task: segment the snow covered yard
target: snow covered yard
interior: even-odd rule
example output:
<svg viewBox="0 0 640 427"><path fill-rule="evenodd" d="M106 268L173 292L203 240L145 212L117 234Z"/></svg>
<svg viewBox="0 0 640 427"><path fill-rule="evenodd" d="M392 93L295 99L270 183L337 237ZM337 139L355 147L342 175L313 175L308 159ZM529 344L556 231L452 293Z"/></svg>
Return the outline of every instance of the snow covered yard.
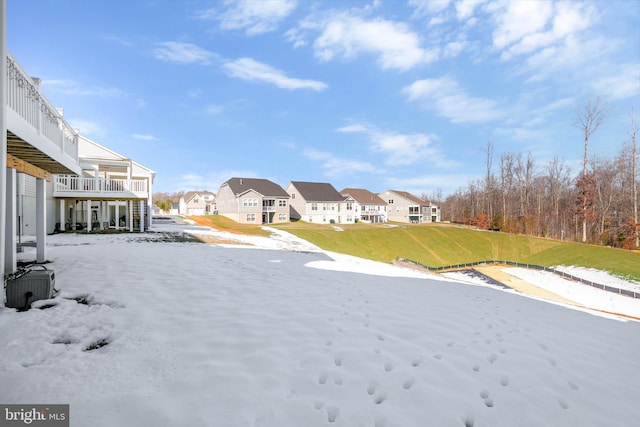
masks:
<svg viewBox="0 0 640 427"><path fill-rule="evenodd" d="M165 240L160 233L105 235L64 234L49 237L49 254L61 294L55 300L35 304L55 306L21 313L5 308L0 309L0 403L70 403L72 426L271 426L275 427L328 426L633 426L640 420L640 322L578 311L500 290L443 280L438 277L392 266L319 251L311 245L287 238L253 239L268 250ZM158 224L153 230L215 233L198 227Z"/></svg>

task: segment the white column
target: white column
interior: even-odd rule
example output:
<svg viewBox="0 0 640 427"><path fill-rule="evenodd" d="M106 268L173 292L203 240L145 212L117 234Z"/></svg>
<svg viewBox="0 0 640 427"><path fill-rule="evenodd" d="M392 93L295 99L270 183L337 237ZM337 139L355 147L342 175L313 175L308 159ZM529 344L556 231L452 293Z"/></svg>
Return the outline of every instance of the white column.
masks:
<svg viewBox="0 0 640 427"><path fill-rule="evenodd" d="M46 182L44 179L38 178L36 180L36 261L43 264L46 260Z"/></svg>
<svg viewBox="0 0 640 427"><path fill-rule="evenodd" d="M147 201L143 199L139 201L140 207L140 232L144 232L145 230L145 221L144 214L146 202Z"/></svg>
<svg viewBox="0 0 640 427"><path fill-rule="evenodd" d="M100 230L104 230L105 216L106 205L105 201L101 201L100 200L99 205L98 219L100 223Z"/></svg>
<svg viewBox="0 0 640 427"><path fill-rule="evenodd" d="M60 199L60 204L59 202L60 208L60 220L59 218L60 224L60 231L66 230L66 229L65 225L67 221L65 217L66 217L65 211L64 210L65 208L64 203L64 199Z"/></svg>
<svg viewBox="0 0 640 427"><path fill-rule="evenodd" d="M121 202L117 201L115 203L115 229L118 230L119 228L119 207L120 203Z"/></svg>
<svg viewBox="0 0 640 427"><path fill-rule="evenodd" d="M129 213L128 218L129 219L128 224L128 229L131 233L133 230L133 200L128 200L127 203Z"/></svg>
<svg viewBox="0 0 640 427"><path fill-rule="evenodd" d="M7 103L6 92L5 88L7 87L6 74L6 0L0 0L0 97L0 241L7 241L5 233L6 221L6 176L3 172L6 170L7 144L7 138L6 108ZM6 272L4 262L0 262L0 278L4 279L4 276ZM5 260L5 245L0 244L0 260ZM4 303L4 298L0 296L0 303Z"/></svg>
<svg viewBox="0 0 640 427"><path fill-rule="evenodd" d="M91 207L92 203L90 199L86 201L87 205L86 208L87 228L87 232L91 232L92 228L92 211Z"/></svg>
<svg viewBox="0 0 640 427"><path fill-rule="evenodd" d="M147 182L147 189L148 193L147 206L151 207L153 205L152 196L153 192L152 191L152 185L153 177L152 175L148 177ZM149 222L149 226L148 228L150 229L153 223L153 218L152 211L153 210L149 209L149 216L148 218Z"/></svg>
<svg viewBox="0 0 640 427"><path fill-rule="evenodd" d="M72 208L72 212L71 223L72 221L71 228L72 230L76 230L77 218L77 203L78 201L74 199L73 201Z"/></svg>
<svg viewBox="0 0 640 427"><path fill-rule="evenodd" d="M5 203L6 208L5 213L6 217L4 230L5 234L5 240L4 249L5 253L4 264L4 273L9 274L14 273L17 269L17 227L16 184L17 176L16 169L6 168L6 186L5 190L6 194Z"/></svg>

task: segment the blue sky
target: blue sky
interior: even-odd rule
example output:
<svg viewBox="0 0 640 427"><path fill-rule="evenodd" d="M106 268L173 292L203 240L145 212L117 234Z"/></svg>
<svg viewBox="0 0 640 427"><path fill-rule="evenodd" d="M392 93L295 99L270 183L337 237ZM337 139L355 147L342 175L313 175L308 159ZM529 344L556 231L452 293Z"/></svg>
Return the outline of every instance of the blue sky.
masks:
<svg viewBox="0 0 640 427"><path fill-rule="evenodd" d="M607 2L382 0L378 1L246 0L235 1L176 0L7 0L7 47L29 74L42 78L45 95L82 134L158 172L153 191L215 190L231 176L268 178L285 187L291 180L330 182L338 189L358 186L376 192L394 189L429 195L440 189L445 196L485 174L486 141L493 141L495 172L502 152L531 153L540 167L558 155L577 172L582 167L583 137L575 126L576 112L589 97L602 96L611 108L608 118L591 140L590 153L613 158L627 138L632 110L640 111L640 2L616 0Z"/></svg>

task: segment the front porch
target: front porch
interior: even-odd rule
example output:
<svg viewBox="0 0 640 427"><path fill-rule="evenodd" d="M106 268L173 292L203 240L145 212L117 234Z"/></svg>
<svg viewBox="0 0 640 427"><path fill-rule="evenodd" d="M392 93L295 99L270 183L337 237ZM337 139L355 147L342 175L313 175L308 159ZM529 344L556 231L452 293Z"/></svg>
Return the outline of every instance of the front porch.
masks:
<svg viewBox="0 0 640 427"><path fill-rule="evenodd" d="M146 199L114 200L70 199L58 199L58 208L59 220L56 225L56 232L72 231L93 232L113 230L117 231L142 232L150 228L150 214Z"/></svg>

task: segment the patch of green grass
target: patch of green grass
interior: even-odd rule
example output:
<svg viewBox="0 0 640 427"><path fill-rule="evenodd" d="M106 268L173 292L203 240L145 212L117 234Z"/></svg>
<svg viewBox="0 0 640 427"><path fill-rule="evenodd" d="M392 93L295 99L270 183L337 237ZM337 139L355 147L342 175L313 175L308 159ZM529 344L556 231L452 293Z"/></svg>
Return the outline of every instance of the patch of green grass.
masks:
<svg viewBox="0 0 640 427"><path fill-rule="evenodd" d="M640 281L640 253L598 246L573 243L502 233L482 231L461 227L442 225L397 225L393 227L381 224L368 224L338 225L344 231L337 231L335 226L298 222L289 224L280 224L276 226L313 243L326 250L342 253L379 261L389 262L401 257L434 267L487 260L502 260L534 264L550 267L561 265L572 265L608 271L616 275Z"/></svg>
<svg viewBox="0 0 640 427"><path fill-rule="evenodd" d="M205 215L203 216L189 216L188 219L192 220L199 225L211 227L220 230L235 233L240 233L252 235L269 236L271 233L263 229L262 225L246 224L241 224L221 215Z"/></svg>

